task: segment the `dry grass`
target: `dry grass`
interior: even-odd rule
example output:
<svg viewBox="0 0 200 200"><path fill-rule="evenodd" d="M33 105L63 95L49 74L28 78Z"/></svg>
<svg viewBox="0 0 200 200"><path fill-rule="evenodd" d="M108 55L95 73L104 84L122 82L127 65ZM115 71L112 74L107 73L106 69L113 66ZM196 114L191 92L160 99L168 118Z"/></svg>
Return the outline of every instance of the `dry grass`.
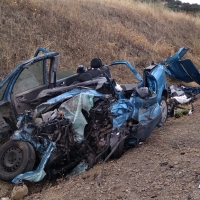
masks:
<svg viewBox="0 0 200 200"><path fill-rule="evenodd" d="M168 10L161 4L149 4L137 2L136 0L73 0L0 0L0 58L1 68L0 77L5 75L19 62L32 56L37 47L41 46L49 49L53 51L57 51L61 53L60 66L61 70L66 68L75 70L80 63L88 67L92 58L97 56L102 58L105 63L109 63L114 60L121 59L126 59L139 69L141 69L151 63L152 60L156 61L160 61L166 58L170 53L174 53L179 47L185 46L191 49L188 57L192 59L196 66L200 66L200 18L191 16L184 13L175 13Z"/></svg>

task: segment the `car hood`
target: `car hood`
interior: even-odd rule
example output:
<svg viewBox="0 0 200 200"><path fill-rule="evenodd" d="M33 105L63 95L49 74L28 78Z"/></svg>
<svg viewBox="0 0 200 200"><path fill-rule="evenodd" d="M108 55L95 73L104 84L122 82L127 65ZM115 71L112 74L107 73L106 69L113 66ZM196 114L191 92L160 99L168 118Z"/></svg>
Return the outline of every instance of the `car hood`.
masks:
<svg viewBox="0 0 200 200"><path fill-rule="evenodd" d="M189 82L195 82L199 84L200 86L200 74L198 70L195 66L190 59L181 60L181 58L185 55L188 50L189 49L181 48L180 48L178 52L173 56L168 58L164 63L165 67L166 65L165 71L167 74L174 78L188 83Z"/></svg>

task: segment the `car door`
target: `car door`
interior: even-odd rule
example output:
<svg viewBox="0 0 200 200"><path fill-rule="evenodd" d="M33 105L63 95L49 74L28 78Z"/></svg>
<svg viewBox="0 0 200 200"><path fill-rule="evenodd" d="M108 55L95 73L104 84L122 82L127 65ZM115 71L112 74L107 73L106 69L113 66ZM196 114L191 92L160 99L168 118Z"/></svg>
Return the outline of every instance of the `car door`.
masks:
<svg viewBox="0 0 200 200"><path fill-rule="evenodd" d="M28 62L24 63L21 67L20 73L17 74L17 77L13 77L12 83L13 82L12 88L10 88L11 92L11 101L14 109L17 115L22 113L26 110L34 109L38 104L37 101L35 103L34 100L38 94L45 89L56 87L56 75L58 60L58 53L50 53L45 55L33 58Z"/></svg>

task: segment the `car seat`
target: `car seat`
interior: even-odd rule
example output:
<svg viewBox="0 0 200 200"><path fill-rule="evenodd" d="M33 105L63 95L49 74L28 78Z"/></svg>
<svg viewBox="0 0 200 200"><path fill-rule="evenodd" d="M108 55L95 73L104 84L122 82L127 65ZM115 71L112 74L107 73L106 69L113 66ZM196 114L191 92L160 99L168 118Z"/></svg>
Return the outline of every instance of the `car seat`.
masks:
<svg viewBox="0 0 200 200"><path fill-rule="evenodd" d="M102 59L97 58L93 58L91 61L90 67L92 68L88 69L87 73L91 74L92 78L95 78L103 74L102 73L102 72L99 68L103 66L103 64L101 60Z"/></svg>

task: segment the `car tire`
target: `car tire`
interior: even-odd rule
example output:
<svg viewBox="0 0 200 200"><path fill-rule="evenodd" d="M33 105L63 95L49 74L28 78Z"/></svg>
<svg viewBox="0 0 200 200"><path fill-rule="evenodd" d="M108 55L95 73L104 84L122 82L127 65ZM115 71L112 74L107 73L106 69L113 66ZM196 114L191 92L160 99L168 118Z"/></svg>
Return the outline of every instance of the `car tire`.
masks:
<svg viewBox="0 0 200 200"><path fill-rule="evenodd" d="M10 140L9 141L3 144L0 148L0 179L6 181L10 181L18 175L31 170L33 169L35 162L35 151L33 147L30 143L22 141Z"/></svg>
<svg viewBox="0 0 200 200"><path fill-rule="evenodd" d="M168 114L168 107L166 98L163 96L161 98L160 105L162 116L161 123L162 123L166 122Z"/></svg>
<svg viewBox="0 0 200 200"><path fill-rule="evenodd" d="M113 153L113 158L116 159L120 158L124 151L124 149L125 139L121 141L116 149Z"/></svg>

